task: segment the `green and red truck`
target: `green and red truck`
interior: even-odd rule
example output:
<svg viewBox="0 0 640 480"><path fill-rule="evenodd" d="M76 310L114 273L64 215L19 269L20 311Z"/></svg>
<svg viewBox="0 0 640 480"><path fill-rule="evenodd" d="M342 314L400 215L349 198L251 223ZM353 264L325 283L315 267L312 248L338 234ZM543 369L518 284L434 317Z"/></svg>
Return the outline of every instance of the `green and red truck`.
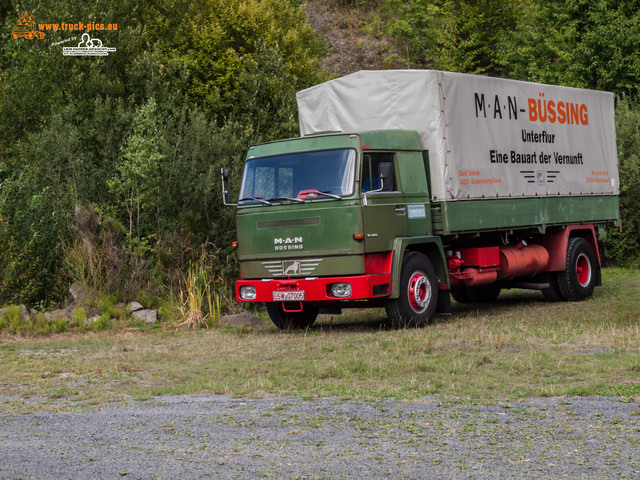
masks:
<svg viewBox="0 0 640 480"><path fill-rule="evenodd" d="M585 300L601 282L602 247L608 225L619 223L618 178L613 97L611 93L455 73L421 70L360 71L297 93L301 137L251 146L248 152L237 203L230 202L228 173L223 171L224 203L236 206L237 246L241 278L235 283L238 301L265 303L273 323L280 328L303 328L312 324L320 312L340 313L342 308L385 306L391 324L397 328L425 325L437 313L451 312L450 294L459 302L493 302L503 288L539 289L548 300Z"/></svg>

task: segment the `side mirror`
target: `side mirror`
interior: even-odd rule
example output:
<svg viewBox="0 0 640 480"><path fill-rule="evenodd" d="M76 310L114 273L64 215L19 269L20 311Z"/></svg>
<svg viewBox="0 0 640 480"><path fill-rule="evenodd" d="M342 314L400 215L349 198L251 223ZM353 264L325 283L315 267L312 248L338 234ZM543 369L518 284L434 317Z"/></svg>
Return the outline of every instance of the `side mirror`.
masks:
<svg viewBox="0 0 640 480"><path fill-rule="evenodd" d="M393 191L393 164L390 162L384 162L380 163L378 169L381 183L381 191Z"/></svg>
<svg viewBox="0 0 640 480"><path fill-rule="evenodd" d="M223 204L227 206L235 206L237 205L230 202L229 179L229 173L228 169L221 169L222 188Z"/></svg>

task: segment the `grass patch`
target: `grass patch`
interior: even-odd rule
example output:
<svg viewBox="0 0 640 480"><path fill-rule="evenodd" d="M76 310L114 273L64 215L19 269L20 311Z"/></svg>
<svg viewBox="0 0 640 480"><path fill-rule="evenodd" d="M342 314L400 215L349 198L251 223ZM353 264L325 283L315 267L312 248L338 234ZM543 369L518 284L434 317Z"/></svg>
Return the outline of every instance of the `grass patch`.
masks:
<svg viewBox="0 0 640 480"><path fill-rule="evenodd" d="M220 328L207 330L185 331L166 328L146 331L126 329L96 333L66 333L43 339L18 339L8 335L0 337L0 362L4 367L0 376L0 393L10 397L2 409L27 408L44 401L53 406L65 400L87 404L166 394L212 393L245 396L279 395L308 397L333 396L348 398L415 398L430 394L470 398L519 398L530 396L597 395L618 396L640 400L639 364L640 346L640 270L605 269L602 287L596 289L595 297L580 303L547 303L538 292L512 290L504 293L494 305L454 305L451 317L437 317L433 325L417 330L389 330L383 310L353 311L341 316L323 317L307 331L283 332L269 324L251 329Z"/></svg>

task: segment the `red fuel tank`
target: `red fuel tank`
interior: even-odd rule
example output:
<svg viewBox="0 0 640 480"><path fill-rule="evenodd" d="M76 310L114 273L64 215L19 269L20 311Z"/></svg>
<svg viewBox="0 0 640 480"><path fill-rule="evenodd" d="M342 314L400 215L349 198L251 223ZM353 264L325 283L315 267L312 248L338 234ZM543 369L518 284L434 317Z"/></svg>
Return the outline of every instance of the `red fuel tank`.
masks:
<svg viewBox="0 0 640 480"><path fill-rule="evenodd" d="M515 247L500 247L500 268L498 272L498 279L500 280L533 275L543 272L546 268L549 262L549 253L542 245L530 245L529 246Z"/></svg>

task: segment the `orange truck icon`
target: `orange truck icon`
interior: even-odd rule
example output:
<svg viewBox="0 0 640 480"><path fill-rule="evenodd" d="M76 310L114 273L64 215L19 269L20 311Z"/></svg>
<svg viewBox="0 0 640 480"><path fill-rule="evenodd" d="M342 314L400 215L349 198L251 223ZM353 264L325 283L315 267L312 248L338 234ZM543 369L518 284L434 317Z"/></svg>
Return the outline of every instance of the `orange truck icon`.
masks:
<svg viewBox="0 0 640 480"><path fill-rule="evenodd" d="M22 16L19 17L17 22L15 26L12 31L12 37L15 39L21 37L29 39L37 38L39 39L43 39L45 35L44 33L36 29L35 16L25 11Z"/></svg>

